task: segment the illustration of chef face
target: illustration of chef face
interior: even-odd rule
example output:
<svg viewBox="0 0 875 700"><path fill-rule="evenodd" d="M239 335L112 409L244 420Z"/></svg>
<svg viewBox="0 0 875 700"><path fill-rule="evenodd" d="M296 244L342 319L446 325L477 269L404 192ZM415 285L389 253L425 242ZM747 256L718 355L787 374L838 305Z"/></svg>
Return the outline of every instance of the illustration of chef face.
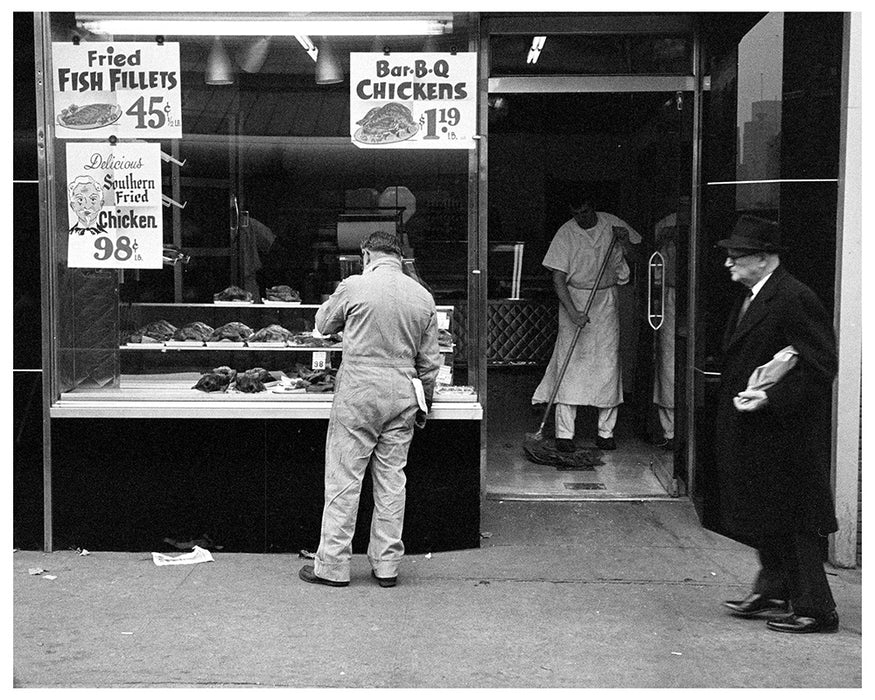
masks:
<svg viewBox="0 0 875 700"><path fill-rule="evenodd" d="M78 218L79 226L83 228L93 228L104 203L102 187L90 176L78 176L69 186L70 192L69 205Z"/></svg>

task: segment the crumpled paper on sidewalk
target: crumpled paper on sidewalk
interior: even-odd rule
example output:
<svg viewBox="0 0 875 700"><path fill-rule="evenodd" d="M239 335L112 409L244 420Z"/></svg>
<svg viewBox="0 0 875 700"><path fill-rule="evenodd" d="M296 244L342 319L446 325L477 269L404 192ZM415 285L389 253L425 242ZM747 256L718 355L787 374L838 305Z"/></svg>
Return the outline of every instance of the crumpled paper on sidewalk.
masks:
<svg viewBox="0 0 875 700"><path fill-rule="evenodd" d="M194 546L192 552L174 556L156 552L152 552L153 561L156 566L179 565L184 565L202 563L215 561L209 551L198 546Z"/></svg>

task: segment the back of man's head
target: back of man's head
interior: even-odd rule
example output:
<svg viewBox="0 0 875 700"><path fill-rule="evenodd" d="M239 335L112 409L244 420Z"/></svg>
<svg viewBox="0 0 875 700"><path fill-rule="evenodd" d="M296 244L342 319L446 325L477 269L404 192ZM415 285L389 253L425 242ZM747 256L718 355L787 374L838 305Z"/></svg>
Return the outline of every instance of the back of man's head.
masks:
<svg viewBox="0 0 875 700"><path fill-rule="evenodd" d="M402 259L403 255L402 250L396 234L380 230L377 230L367 235L361 242L361 251L367 250L373 253L380 253L397 256Z"/></svg>
<svg viewBox="0 0 875 700"><path fill-rule="evenodd" d="M572 209L579 209L588 204L590 208L595 208L595 201L591 192L585 189L577 189L569 192L566 197L567 203Z"/></svg>

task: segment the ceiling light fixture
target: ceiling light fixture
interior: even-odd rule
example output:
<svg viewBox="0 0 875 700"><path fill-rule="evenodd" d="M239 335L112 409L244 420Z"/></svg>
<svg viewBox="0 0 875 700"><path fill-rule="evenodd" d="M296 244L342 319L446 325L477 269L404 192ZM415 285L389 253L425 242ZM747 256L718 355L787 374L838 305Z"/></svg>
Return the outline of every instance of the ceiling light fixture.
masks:
<svg viewBox="0 0 875 700"><path fill-rule="evenodd" d="M234 83L234 77L231 62L219 36L215 37L208 57L205 78L206 83L212 85L226 85Z"/></svg>
<svg viewBox="0 0 875 700"><path fill-rule="evenodd" d="M534 36L527 58L527 64L536 64L546 41L547 36Z"/></svg>
<svg viewBox="0 0 875 700"><path fill-rule="evenodd" d="M335 55L326 37L321 37L315 69L315 73L316 83L322 85L341 83L345 77L339 61Z"/></svg>
<svg viewBox="0 0 875 700"><path fill-rule="evenodd" d="M317 35L340 36L401 35L407 36L452 33L453 28L452 13L227 13L106 13L80 12L76 15L77 24L81 29L98 34L124 35L203 36L276 36Z"/></svg>
<svg viewBox="0 0 875 700"><path fill-rule="evenodd" d="M255 39L242 48L237 57L237 62L241 69L248 73L258 73L263 66L266 60L271 41L271 38L266 36Z"/></svg>

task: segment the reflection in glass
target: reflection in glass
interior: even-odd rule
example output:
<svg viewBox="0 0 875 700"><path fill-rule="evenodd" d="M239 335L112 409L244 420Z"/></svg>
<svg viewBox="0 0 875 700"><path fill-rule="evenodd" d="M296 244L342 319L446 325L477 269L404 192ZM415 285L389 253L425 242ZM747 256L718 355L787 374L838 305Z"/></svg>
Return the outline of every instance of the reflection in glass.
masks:
<svg viewBox="0 0 875 700"><path fill-rule="evenodd" d="M738 48L738 78L737 123L738 137L736 179L742 181L779 179L781 175L781 132L784 13L768 13L741 41ZM738 188L737 211L778 210L780 202L780 186L775 183L759 183L751 186Z"/></svg>

